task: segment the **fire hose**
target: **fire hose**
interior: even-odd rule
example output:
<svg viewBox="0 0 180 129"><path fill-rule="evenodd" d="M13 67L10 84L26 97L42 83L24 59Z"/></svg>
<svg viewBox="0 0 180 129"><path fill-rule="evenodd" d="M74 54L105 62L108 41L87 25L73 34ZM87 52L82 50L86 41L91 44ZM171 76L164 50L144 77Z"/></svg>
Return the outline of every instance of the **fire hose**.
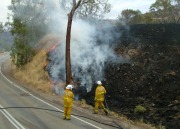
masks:
<svg viewBox="0 0 180 129"><path fill-rule="evenodd" d="M123 129L117 122L113 120L113 122L120 128L118 129ZM107 105L106 97L104 97L106 107L109 111L108 103Z"/></svg>
<svg viewBox="0 0 180 129"><path fill-rule="evenodd" d="M9 109L19 108L23 109L21 108L30 109L35 109L44 110L56 112L64 113L65 112L61 111L50 109L35 107L2 107L4 108L0 108L0 110ZM75 114L72 114L72 115L84 118L94 121L101 124L113 127L121 129L124 129L121 127L116 123L114 123L118 126L115 126L110 124L104 123L94 119L79 115Z"/></svg>

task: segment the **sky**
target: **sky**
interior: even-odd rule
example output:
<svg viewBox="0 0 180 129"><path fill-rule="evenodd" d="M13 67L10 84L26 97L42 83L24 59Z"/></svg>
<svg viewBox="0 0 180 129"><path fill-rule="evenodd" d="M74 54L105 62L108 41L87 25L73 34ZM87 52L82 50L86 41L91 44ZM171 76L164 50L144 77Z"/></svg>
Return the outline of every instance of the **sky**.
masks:
<svg viewBox="0 0 180 129"><path fill-rule="evenodd" d="M9 6L11 4L11 0L0 0L0 11L1 9L0 14L0 22L6 22L7 20L7 13L9 12L7 6Z"/></svg>
<svg viewBox="0 0 180 129"><path fill-rule="evenodd" d="M106 14L105 18L112 19L116 19L121 12L122 10L127 9L139 10L143 13L148 12L149 10L150 5L156 1L157 0L109 0L109 4L110 3L112 7L111 8L111 12L107 14ZM7 20L7 13L9 12L7 8L7 5L8 7L11 3L11 0L0 0L0 11L1 9L0 14L0 22L6 22Z"/></svg>
<svg viewBox="0 0 180 129"><path fill-rule="evenodd" d="M109 0L109 4L110 3L112 7L111 8L111 12L108 14L106 14L106 18L112 19L116 19L121 12L122 10L127 9L139 10L143 13L145 13L149 11L149 7L157 0Z"/></svg>

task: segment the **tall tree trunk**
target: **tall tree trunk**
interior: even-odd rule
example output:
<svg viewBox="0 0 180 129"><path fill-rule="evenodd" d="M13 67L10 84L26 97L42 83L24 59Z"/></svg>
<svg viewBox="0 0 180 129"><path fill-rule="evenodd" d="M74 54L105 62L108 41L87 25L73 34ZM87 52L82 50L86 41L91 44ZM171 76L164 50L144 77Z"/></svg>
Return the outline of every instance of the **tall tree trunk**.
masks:
<svg viewBox="0 0 180 129"><path fill-rule="evenodd" d="M71 12L68 16L68 23L67 27L66 42L66 84L74 83L73 82L72 74L71 67L71 63L70 52L70 48L71 34L72 20L73 16Z"/></svg>
<svg viewBox="0 0 180 129"><path fill-rule="evenodd" d="M74 14L76 9L78 8L82 0L79 0L76 4L76 0L73 0L73 7L71 11L68 15L68 23L67 27L66 40L66 84L72 84L74 83L73 80L71 68L71 64L70 51L71 34L71 30L73 17Z"/></svg>

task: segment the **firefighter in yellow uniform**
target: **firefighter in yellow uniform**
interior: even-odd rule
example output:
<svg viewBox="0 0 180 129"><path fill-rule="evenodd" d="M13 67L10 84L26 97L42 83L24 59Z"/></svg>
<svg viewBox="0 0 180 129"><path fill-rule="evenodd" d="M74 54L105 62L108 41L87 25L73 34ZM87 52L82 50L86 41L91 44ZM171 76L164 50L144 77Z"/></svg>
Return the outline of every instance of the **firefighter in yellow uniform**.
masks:
<svg viewBox="0 0 180 129"><path fill-rule="evenodd" d="M104 101L104 96L106 93L106 89L105 91L104 85L103 87L101 81L97 81L97 85L98 85L95 92L95 100L94 98L95 102L95 106L94 113L97 114L98 113L98 109L99 107L103 109L107 116L108 113L106 109L105 110Z"/></svg>
<svg viewBox="0 0 180 129"><path fill-rule="evenodd" d="M71 118L71 113L74 97L74 95L72 91L73 86L71 85L67 85L64 93L64 115L63 119L65 119L70 120Z"/></svg>

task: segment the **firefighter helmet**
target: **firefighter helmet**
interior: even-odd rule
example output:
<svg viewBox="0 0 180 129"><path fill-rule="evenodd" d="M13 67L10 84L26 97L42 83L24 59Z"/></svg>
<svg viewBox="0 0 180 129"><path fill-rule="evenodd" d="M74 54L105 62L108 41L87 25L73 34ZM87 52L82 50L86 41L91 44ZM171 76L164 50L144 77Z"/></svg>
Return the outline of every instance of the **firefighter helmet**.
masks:
<svg viewBox="0 0 180 129"><path fill-rule="evenodd" d="M102 85L102 82L101 81L97 81L98 86L99 85Z"/></svg>
<svg viewBox="0 0 180 129"><path fill-rule="evenodd" d="M66 89L68 89L72 90L73 86L72 85L68 85L67 84Z"/></svg>

